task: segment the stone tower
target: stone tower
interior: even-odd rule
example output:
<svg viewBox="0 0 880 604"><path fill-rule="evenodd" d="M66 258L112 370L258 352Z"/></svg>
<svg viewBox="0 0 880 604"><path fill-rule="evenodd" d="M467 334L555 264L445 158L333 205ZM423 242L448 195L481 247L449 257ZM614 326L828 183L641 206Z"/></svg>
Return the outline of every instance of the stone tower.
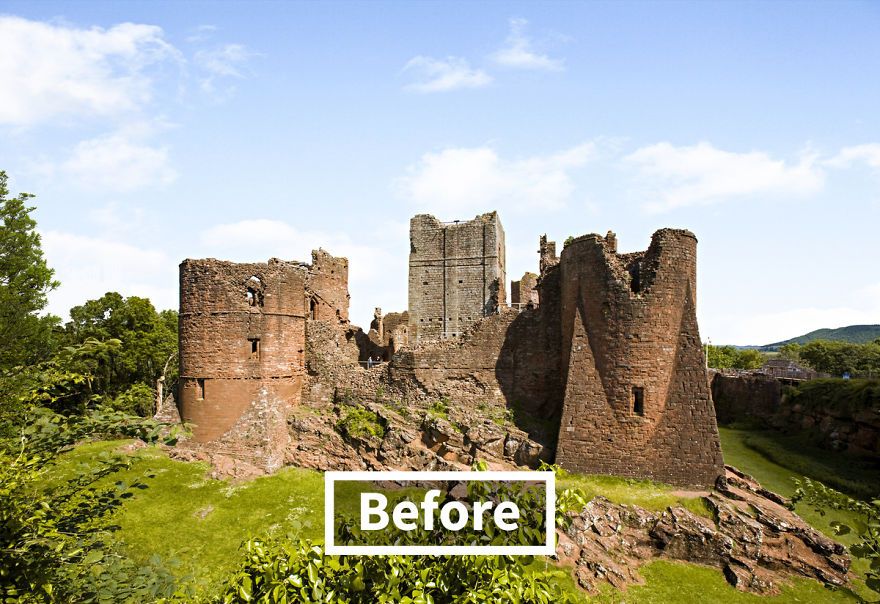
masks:
<svg viewBox="0 0 880 604"><path fill-rule="evenodd" d="M298 263L274 259L266 263L240 264L209 259L205 260L185 260L180 266L179 356L180 362L179 408L182 420L193 424L193 439L198 442L218 442L230 453L263 460L269 468L280 466L286 438L286 413L289 406L299 402L304 371L305 325L305 292L306 269Z"/></svg>
<svg viewBox="0 0 880 604"><path fill-rule="evenodd" d="M300 403L305 372L306 319L348 324L348 261L319 250L312 253L313 265L272 259L265 263L235 263L211 259L183 261L180 265L179 353L180 372L178 407L182 420L193 425L193 441L210 444L218 452L256 462L272 470L281 466L288 441L287 418L290 407Z"/></svg>
<svg viewBox="0 0 880 604"><path fill-rule="evenodd" d="M495 313L499 305L506 304L505 284L506 286L504 232L496 211L462 222L442 223L430 215L417 215L411 219L410 227L409 292L409 341L434 340L459 336L481 318Z"/></svg>
<svg viewBox="0 0 880 604"><path fill-rule="evenodd" d="M630 254L616 254L616 237L588 235L575 239L564 248L559 261L564 397L556 457L561 466L576 471L652 478L675 484L710 486L724 472L714 410L709 392L696 317L696 238L691 232L664 228L654 234L648 251Z"/></svg>

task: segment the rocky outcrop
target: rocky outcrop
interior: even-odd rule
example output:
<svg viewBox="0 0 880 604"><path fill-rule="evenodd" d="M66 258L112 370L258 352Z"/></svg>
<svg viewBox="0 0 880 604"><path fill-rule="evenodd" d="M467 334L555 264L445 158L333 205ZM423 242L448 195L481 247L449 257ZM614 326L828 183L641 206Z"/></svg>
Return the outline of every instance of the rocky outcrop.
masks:
<svg viewBox="0 0 880 604"><path fill-rule="evenodd" d="M302 406L287 420L292 443L287 451L286 464L321 470L405 470L468 469L475 460L487 461L493 469L511 469L522 466L534 468L549 458L550 452L540 444L530 439L527 433L512 426L503 426L487 419L475 418L471 424L451 420L444 415L417 408L394 408L374 402L363 402L359 404L340 404L322 414L319 409ZM383 436L353 436L341 433L336 426L338 422L350 409L359 407L373 413L384 428Z"/></svg>
<svg viewBox="0 0 880 604"><path fill-rule="evenodd" d="M598 593L600 583L606 582L619 589L642 582L637 567L653 559L664 558L712 566L721 569L728 582L739 590L768 594L778 593L779 584L792 576L809 577L834 586L847 585L850 560L844 547L818 532L786 507L788 500L763 488L752 478L727 465L725 476L719 479L716 489L704 498L715 519L702 517L682 507L671 507L660 513L648 511L636 506L614 504L601 497L593 498L580 513L572 514L567 528L559 533L557 555L561 561L573 564L576 580L589 593Z"/></svg>

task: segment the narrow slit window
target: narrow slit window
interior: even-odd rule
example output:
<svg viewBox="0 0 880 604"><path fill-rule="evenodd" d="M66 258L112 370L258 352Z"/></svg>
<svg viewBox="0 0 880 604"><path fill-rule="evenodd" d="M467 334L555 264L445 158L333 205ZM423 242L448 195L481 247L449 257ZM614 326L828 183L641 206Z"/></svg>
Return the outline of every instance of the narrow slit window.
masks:
<svg viewBox="0 0 880 604"><path fill-rule="evenodd" d="M317 302L316 302L315 298L310 298L309 307L309 315L312 320L316 319Z"/></svg>
<svg viewBox="0 0 880 604"><path fill-rule="evenodd" d="M633 387L633 410L636 415L640 416L644 416L644 389L641 387Z"/></svg>
<svg viewBox="0 0 880 604"><path fill-rule="evenodd" d="M196 400L204 400L205 394L205 379L201 378L196 378Z"/></svg>
<svg viewBox="0 0 880 604"><path fill-rule="evenodd" d="M259 359L260 353L260 342L259 338L249 338L250 348L250 355L252 359Z"/></svg>

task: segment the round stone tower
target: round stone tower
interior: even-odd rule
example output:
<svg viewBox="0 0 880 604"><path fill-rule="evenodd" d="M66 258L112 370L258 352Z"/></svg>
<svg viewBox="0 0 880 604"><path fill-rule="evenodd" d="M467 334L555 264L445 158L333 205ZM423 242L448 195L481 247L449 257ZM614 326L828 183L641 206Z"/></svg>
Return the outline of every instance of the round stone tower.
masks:
<svg viewBox="0 0 880 604"><path fill-rule="evenodd" d="M185 260L180 266L179 356L180 362L179 410L183 421L193 425L193 439L198 442L216 442L218 450L250 457L263 457L269 466L280 465L283 448L287 442L286 418L289 407L300 401L304 367L306 301L305 286L307 268L299 263L273 259L266 263L241 264L208 259L204 260Z"/></svg>

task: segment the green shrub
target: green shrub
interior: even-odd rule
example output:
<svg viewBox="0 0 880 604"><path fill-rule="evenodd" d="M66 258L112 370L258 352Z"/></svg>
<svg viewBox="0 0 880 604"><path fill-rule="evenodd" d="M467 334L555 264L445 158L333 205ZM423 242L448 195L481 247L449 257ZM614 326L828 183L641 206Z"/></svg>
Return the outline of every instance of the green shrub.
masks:
<svg viewBox="0 0 880 604"><path fill-rule="evenodd" d="M800 404L809 409L823 408L842 412L853 413L867 409L880 410L880 380L827 378L813 380L801 383L796 389L786 391L787 398L793 404Z"/></svg>
<svg viewBox="0 0 880 604"><path fill-rule="evenodd" d="M448 419L449 400L444 397L432 403L427 412L433 417Z"/></svg>
<svg viewBox="0 0 880 604"><path fill-rule="evenodd" d="M366 438L373 437L381 439L385 433L385 425L381 418L375 413L361 407L352 407L347 410L346 415L337 422L337 428L344 434L356 438Z"/></svg>
<svg viewBox="0 0 880 604"><path fill-rule="evenodd" d="M145 384L140 383L136 383L113 399L111 403L111 407L117 410L145 417L152 415L156 395L153 389Z"/></svg>

